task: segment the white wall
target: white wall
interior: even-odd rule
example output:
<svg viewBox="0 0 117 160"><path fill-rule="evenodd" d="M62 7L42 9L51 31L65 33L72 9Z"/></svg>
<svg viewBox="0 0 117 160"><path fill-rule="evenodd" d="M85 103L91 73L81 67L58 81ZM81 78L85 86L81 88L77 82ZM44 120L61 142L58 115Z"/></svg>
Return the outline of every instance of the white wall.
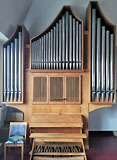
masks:
<svg viewBox="0 0 117 160"><path fill-rule="evenodd" d="M2 89L1 91L2 85L2 58L1 49L1 45L2 45L0 41L0 78L1 76L0 81L0 104L1 106L2 99L1 94L2 96Z"/></svg>

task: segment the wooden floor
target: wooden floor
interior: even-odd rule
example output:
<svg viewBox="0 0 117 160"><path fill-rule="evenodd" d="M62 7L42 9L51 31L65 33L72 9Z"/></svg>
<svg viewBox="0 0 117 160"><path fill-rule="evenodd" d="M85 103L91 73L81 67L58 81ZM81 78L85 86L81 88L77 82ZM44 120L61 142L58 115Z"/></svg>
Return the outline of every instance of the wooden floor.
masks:
<svg viewBox="0 0 117 160"><path fill-rule="evenodd" d="M112 132L90 132L90 137L89 135L90 143L90 148L87 152L87 154L88 160L117 160L117 137L114 137ZM7 156L7 160L20 160L20 150L19 148L14 149L12 148L10 152L8 152ZM24 156L24 160L29 160L29 155L30 147L27 147L25 150ZM0 156L0 160L3 160L3 154L1 158Z"/></svg>

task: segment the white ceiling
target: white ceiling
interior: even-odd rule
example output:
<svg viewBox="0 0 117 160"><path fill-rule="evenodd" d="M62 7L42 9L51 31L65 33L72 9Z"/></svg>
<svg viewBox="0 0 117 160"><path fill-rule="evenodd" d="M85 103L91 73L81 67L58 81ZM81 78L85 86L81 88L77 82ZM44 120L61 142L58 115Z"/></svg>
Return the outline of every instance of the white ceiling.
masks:
<svg viewBox="0 0 117 160"><path fill-rule="evenodd" d="M29 32L31 37L43 31L53 20L57 15L61 9L63 5L71 5L72 8L78 16L82 19L83 19L85 25L85 21L86 11L87 7L90 0L0 0L0 32L2 32L6 37L7 35L8 39L13 32L16 27L17 24L24 24ZM113 24L117 25L117 19L116 12L117 4L117 0L98 0L101 8L103 10L104 14Z"/></svg>
<svg viewBox="0 0 117 160"><path fill-rule="evenodd" d="M23 24L25 18L31 5L33 0L0 0L0 32L2 32L5 36L9 37L12 33L16 27L17 24Z"/></svg>

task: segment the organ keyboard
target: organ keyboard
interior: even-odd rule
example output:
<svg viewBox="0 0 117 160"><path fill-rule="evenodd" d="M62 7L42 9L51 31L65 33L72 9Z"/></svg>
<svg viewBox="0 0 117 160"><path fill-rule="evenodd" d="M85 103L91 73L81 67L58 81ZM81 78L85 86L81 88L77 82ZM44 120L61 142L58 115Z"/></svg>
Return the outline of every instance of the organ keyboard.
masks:
<svg viewBox="0 0 117 160"><path fill-rule="evenodd" d="M86 156L84 144L83 139L86 138L86 134L83 134L82 132L83 124L82 115L80 114L33 114L31 118L30 125L30 138L33 139L32 148L31 152L30 153L30 160L35 160L48 159L46 160L53 159L58 159L58 158L62 159L66 160L64 159L76 160L74 159L81 160L86 160ZM44 128L48 129L61 128L63 129L61 133L52 133L44 133L36 132L37 130L37 128ZM74 128L79 128L78 132L74 133L72 130L72 126ZM64 129L66 128L69 127L69 131L67 134ZM71 134L70 132L71 130Z"/></svg>

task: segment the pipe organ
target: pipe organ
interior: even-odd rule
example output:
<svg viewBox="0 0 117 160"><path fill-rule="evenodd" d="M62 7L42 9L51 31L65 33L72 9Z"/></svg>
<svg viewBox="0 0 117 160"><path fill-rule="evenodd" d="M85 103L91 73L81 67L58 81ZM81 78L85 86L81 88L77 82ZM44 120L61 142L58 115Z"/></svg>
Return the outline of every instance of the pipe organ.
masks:
<svg viewBox="0 0 117 160"><path fill-rule="evenodd" d="M47 28L46 31L31 39L31 69L41 69L41 70L45 69L49 69L53 70L57 69L69 70L67 69L74 70L78 70L83 69L82 59L83 45L82 40L83 42L83 35L82 37L83 31L83 25L81 20L74 15L70 9L71 8L66 8L64 7L54 23Z"/></svg>
<svg viewBox="0 0 117 160"><path fill-rule="evenodd" d="M98 2L90 2L87 9L86 26L86 31L83 31L83 22L73 11L70 6L64 6L58 15L48 28L39 34L31 38L29 44L29 35L24 26L18 25L15 31L6 43L3 44L3 102L7 105L11 104L12 107L15 107L24 112L24 121L27 121L30 125L30 138L36 138L33 142L32 150L30 153L30 160L35 159L40 159L44 158L51 159L51 151L53 158L58 157L64 159L64 158L75 159L79 158L86 159L85 149L88 148L88 113L96 109L111 106L116 103L116 71L115 67L116 65L115 42L115 26L111 24L103 14L99 6ZM78 142L82 143L80 151L79 146L72 144L71 146L70 142ZM59 142L66 144L67 141L68 146L64 148L63 152L61 153L62 148ZM58 144L53 145L53 141L57 142ZM42 145L44 139L46 143ZM51 139L52 145L49 140Z"/></svg>
<svg viewBox="0 0 117 160"><path fill-rule="evenodd" d="M113 102L115 98L115 93L116 91L114 83L115 75L114 76L115 70L115 61L114 63L115 57L115 27L112 25L111 24L109 25L107 21L101 14L99 11L99 9L98 5L95 4L97 3L92 3L91 10L91 101L94 102L103 102L101 103L108 102Z"/></svg>
<svg viewBox="0 0 117 160"><path fill-rule="evenodd" d="M24 50L22 45L24 45L24 35L26 31L25 31L24 27L19 25L16 29L12 36L10 38L7 42L3 44L3 102L8 103L22 103L23 101L23 80L24 60Z"/></svg>

